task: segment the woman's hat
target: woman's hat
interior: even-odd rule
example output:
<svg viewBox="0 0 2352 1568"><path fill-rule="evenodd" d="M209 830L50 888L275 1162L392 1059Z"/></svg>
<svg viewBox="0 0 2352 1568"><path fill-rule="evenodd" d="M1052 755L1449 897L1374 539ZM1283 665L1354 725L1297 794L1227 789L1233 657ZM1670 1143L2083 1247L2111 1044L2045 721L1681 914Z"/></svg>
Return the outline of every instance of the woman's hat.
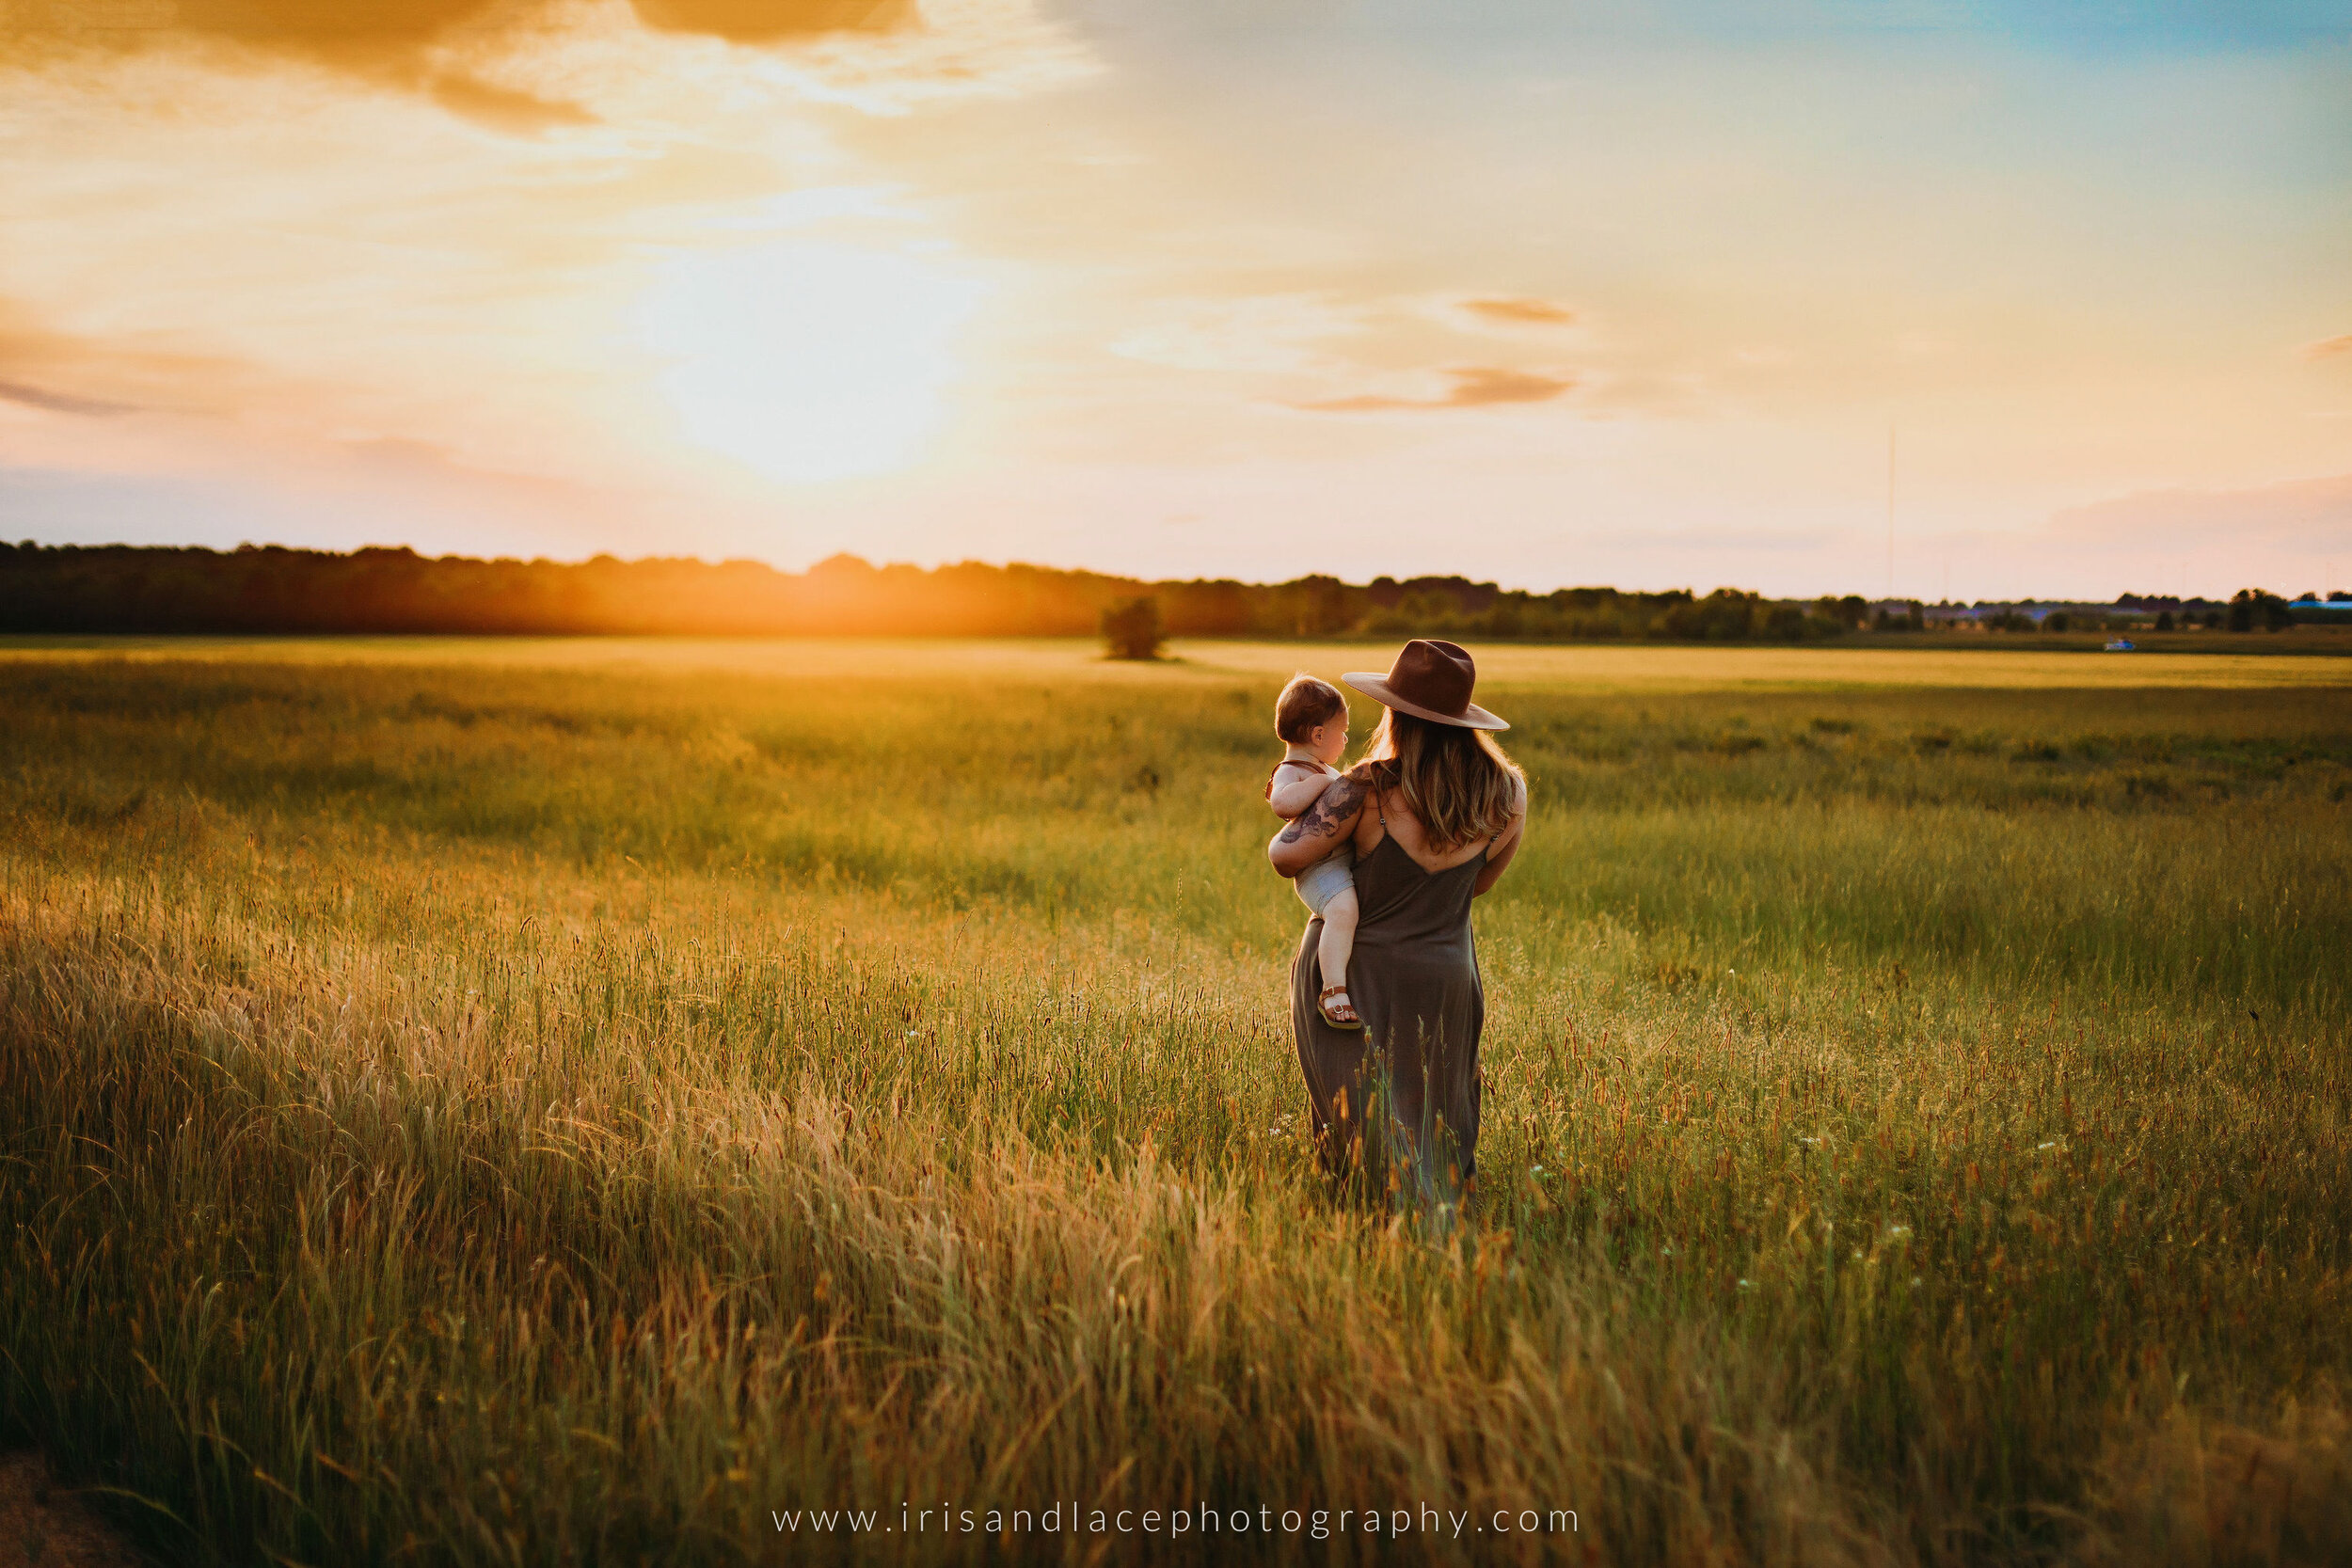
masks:
<svg viewBox="0 0 2352 1568"><path fill-rule="evenodd" d="M1481 730L1501 731L1510 727L1505 721L1470 702L1475 680L1474 661L1465 649L1450 641L1416 639L1404 645L1386 677L1371 673L1348 673L1341 677L1349 686L1390 707L1433 722Z"/></svg>

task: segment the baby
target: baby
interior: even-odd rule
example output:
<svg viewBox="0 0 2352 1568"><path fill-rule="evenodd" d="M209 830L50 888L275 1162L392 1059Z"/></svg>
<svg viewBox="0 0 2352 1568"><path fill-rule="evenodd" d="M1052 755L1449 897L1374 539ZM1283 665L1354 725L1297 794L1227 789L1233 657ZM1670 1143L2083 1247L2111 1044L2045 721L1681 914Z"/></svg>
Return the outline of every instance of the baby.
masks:
<svg viewBox="0 0 2352 1568"><path fill-rule="evenodd" d="M1306 814L1339 774L1335 765L1348 744L1349 714L1343 695L1331 685L1302 673L1288 683L1277 700L1277 736L1285 743L1285 754L1270 775L1265 795L1276 815L1289 821ZM1316 1006L1327 1024L1351 1031L1364 1027L1346 992L1346 974L1359 918L1359 901L1353 879L1354 848L1344 842L1294 879L1298 896L1324 921L1317 956L1322 984Z"/></svg>

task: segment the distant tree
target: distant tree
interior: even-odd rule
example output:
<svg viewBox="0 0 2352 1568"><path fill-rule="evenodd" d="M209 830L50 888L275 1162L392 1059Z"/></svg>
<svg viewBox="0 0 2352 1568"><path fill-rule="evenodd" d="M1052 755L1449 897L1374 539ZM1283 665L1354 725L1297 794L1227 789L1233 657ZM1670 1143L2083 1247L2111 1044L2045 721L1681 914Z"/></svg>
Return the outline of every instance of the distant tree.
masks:
<svg viewBox="0 0 2352 1568"><path fill-rule="evenodd" d="M1156 597L1145 595L1120 601L1102 611L1101 627L1109 657L1143 660L1159 658L1164 640L1162 621Z"/></svg>
<svg viewBox="0 0 2352 1568"><path fill-rule="evenodd" d="M571 561L424 557L406 547L369 547L349 554L254 545L225 552L198 547L43 546L0 542L0 633L631 635L812 635L1071 636L1140 628L1139 657L1150 657L1168 635L1328 636L1350 628L1388 635L1550 641L1666 639L1720 641L1832 639L1869 623L1871 605L1853 594L1794 605L1740 590L1634 592L1588 585L1535 594L1456 576L1379 579L1360 587L1323 575L1279 583L1154 581L1023 564L947 563L930 569L838 554L798 575L743 559L711 564L688 557ZM1916 625L1920 607L1905 601L1893 619ZM1133 619L1147 599L1150 619Z"/></svg>
<svg viewBox="0 0 2352 1568"><path fill-rule="evenodd" d="M1699 641L1743 641L1755 636L1768 617L1760 595L1731 589L1717 589L1703 599L1687 598L1667 608L1654 629L1667 638Z"/></svg>
<svg viewBox="0 0 2352 1568"><path fill-rule="evenodd" d="M1825 595L1814 602L1813 611L1818 617L1834 622L1848 629L1859 629L1869 622L1868 605L1859 594L1850 594L1840 598Z"/></svg>
<svg viewBox="0 0 2352 1568"><path fill-rule="evenodd" d="M2174 617L2169 609L2159 612L2155 624L2155 629L2162 632L2169 632L2174 629Z"/></svg>
<svg viewBox="0 0 2352 1568"><path fill-rule="evenodd" d="M2250 631L2259 625L2265 631L2280 631L2293 625L2293 615L2285 600L2265 591L2249 588L2240 590L2232 599L2228 611L2230 630L2240 632Z"/></svg>
<svg viewBox="0 0 2352 1568"><path fill-rule="evenodd" d="M2064 610L2047 612L2042 622L2042 630L2050 632L2064 632L2068 630L2071 623L2069 615Z"/></svg>

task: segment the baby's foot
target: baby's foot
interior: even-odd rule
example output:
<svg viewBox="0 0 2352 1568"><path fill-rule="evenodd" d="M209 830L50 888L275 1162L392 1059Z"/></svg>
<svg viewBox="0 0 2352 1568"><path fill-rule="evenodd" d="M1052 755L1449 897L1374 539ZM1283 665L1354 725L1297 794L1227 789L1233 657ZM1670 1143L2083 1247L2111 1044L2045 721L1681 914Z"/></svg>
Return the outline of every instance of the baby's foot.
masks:
<svg viewBox="0 0 2352 1568"><path fill-rule="evenodd" d="M1325 1022L1334 1028L1343 1030L1358 1030L1365 1027L1348 997L1346 987L1343 984L1324 988L1318 994L1318 1010Z"/></svg>

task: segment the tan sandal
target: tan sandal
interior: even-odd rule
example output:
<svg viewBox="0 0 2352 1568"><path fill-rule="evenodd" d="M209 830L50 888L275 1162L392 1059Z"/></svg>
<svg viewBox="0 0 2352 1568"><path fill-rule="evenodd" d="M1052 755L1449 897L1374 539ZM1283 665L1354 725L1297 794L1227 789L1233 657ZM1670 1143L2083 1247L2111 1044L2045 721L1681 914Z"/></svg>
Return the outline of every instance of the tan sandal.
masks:
<svg viewBox="0 0 2352 1568"><path fill-rule="evenodd" d="M1332 1028L1346 1031L1362 1030L1365 1025L1346 995L1347 988L1343 983L1324 988L1317 997L1317 1009L1324 1022ZM1342 998L1336 1007L1344 1010L1346 1017L1335 1016L1334 1006L1329 999L1336 994Z"/></svg>

